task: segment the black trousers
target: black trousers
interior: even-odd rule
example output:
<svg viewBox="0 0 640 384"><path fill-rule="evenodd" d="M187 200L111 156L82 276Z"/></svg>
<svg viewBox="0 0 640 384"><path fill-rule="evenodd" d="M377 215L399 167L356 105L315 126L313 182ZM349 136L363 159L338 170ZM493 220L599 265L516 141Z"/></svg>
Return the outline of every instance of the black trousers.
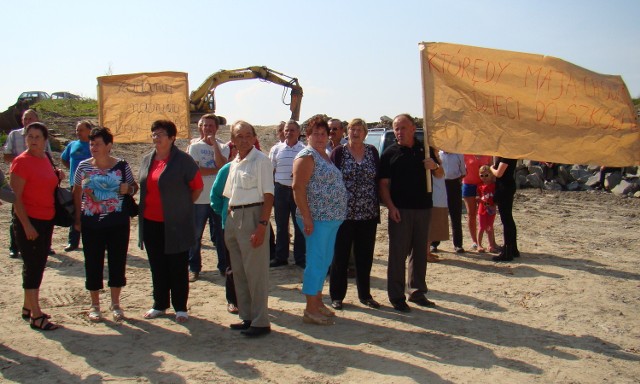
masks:
<svg viewBox="0 0 640 384"><path fill-rule="evenodd" d="M108 274L109 278L108 283L108 287L122 287L126 285L126 281L125 272L130 233L130 226L127 221L127 224L107 228L95 229L83 227L82 231L83 251L85 259L85 271L86 275L85 286L87 290L94 291L99 290L103 288L103 274L105 255L105 251L107 254L108 268Z"/></svg>
<svg viewBox="0 0 640 384"><path fill-rule="evenodd" d="M463 243L462 220L461 222L462 212L462 190L461 179L445 180L447 196L447 201L450 219L451 219L451 228L454 247L462 247Z"/></svg>
<svg viewBox="0 0 640 384"><path fill-rule="evenodd" d="M330 295L332 300L343 300L347 291L347 271L352 248L355 260L356 276L356 282L359 300L364 300L372 298L370 291L370 275L374 251L378 218L367 220L345 220L341 225L337 233L334 251L334 257L331 265L330 274Z"/></svg>
<svg viewBox="0 0 640 384"><path fill-rule="evenodd" d="M154 302L153 309L164 311L169 308L171 302L175 311L186 311L189 290L188 273L188 250L179 253L169 254L165 253L165 246L164 223L144 219L143 241L149 260L152 275L153 293Z"/></svg>
<svg viewBox="0 0 640 384"><path fill-rule="evenodd" d="M18 249L21 253L24 264L22 273L23 281L23 289L39 289L43 278L44 271L48 257L48 253L51 243L53 228L53 220L43 220L28 218L38 234L37 238L33 240L28 240L21 222L18 218L14 215L12 220Z"/></svg>
<svg viewBox="0 0 640 384"><path fill-rule="evenodd" d="M514 252L518 250L517 243L517 230L515 221L512 214L515 190L514 192L509 191L504 193L498 204L498 208L503 228L503 233L504 243L507 252Z"/></svg>

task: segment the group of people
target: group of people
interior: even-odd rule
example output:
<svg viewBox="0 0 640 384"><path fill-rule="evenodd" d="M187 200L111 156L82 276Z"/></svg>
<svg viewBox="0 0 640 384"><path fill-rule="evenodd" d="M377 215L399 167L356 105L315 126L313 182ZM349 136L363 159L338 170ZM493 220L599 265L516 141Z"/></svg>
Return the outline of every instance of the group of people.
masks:
<svg viewBox="0 0 640 384"><path fill-rule="evenodd" d="M464 253L461 218L462 214L461 201L466 205L468 230L472 241L472 247L473 251L499 253L493 257L493 261L504 262L511 261L520 255L517 246L517 229L512 215L513 201L516 189L514 174L516 166L516 160L482 155L464 155L450 153L440 150L439 156L444 172L446 203L451 221L451 227L454 248L457 253ZM499 211L504 230L504 247L498 246L495 240L493 225L497 213ZM486 232L489 244L488 250L482 244L483 236ZM431 243L431 252L437 252L438 241ZM429 261L439 261L436 256ZM436 190L434 185L434 195Z"/></svg>
<svg viewBox="0 0 640 384"><path fill-rule="evenodd" d="M241 120L231 124L231 142L225 143L216 137L219 119L210 113L199 121L200 138L193 140L185 153L176 146L177 127L172 121L157 120L150 127L153 148L141 161L137 184L127 161L112 156L113 136L108 128L94 127L87 121L79 121L76 131L79 140L70 144L62 155L63 164L69 168L76 212L66 251L76 250L82 238L87 286L92 303L87 317L94 322L102 320L98 291L102 290L105 255L109 264L110 310L115 321L125 318L119 295L126 282L125 272L130 230L130 217L139 215L138 246L148 254L153 288L153 305L144 315L148 320L164 315L172 305L177 323L188 321L189 282L197 280L202 267L200 246L207 220L218 252L218 270L227 277L228 312L239 314L240 322L229 325L250 338L270 333L268 310L269 268L288 264L290 218L294 228L294 263L304 269L302 291L307 301L301 317L306 324L333 325L337 310L342 310L347 288L347 271L353 258L359 302L368 307L379 308L381 304L371 296L370 277L381 201L388 209L389 258L387 276L388 298L396 311L410 311L407 301L426 307L436 306L427 296L426 272L432 211L436 200L428 188L428 169L434 179L445 180L449 211L453 219L464 198L470 218L475 214L479 192L481 210L492 205L488 196L497 202L505 229L505 246L495 260L508 261L518 256L515 225L511 212L513 200L515 160L498 158L490 168L486 158L476 156L464 157L464 168L458 164L458 173L447 172L455 157L424 146L415 136L416 127L413 117L401 113L392 122L397 142L380 154L373 145L366 144L367 125L361 118L349 122L345 139L341 120L325 121L320 115L311 119L305 129L307 145L300 143L300 126L293 120L281 123L282 137L267 156L256 147L257 135L253 125ZM48 129L37 121L23 119L26 150L11 160L10 186L15 196L13 222L17 247L23 258L24 317L34 329L51 330L58 328L40 308L38 293L51 243L54 210L54 190L64 176L47 155ZM461 224L452 219L455 250L462 250ZM276 210L275 256L270 250L271 211ZM328 273L329 279L330 306L325 305L322 291ZM496 177L495 190L480 185L479 180L488 180L490 174ZM468 220L474 243L481 244L474 220ZM130 203L139 189L139 206ZM491 249L498 249L488 231Z"/></svg>

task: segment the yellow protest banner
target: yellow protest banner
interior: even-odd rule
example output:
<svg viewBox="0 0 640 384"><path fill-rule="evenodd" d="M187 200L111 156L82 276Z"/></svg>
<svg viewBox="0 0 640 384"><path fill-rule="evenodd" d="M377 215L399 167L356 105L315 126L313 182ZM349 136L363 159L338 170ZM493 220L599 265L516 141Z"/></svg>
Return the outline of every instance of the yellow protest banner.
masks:
<svg viewBox="0 0 640 384"><path fill-rule="evenodd" d="M640 165L640 132L637 119L629 93L620 76L602 75L554 57L444 43L420 43L425 123L431 145L453 153L497 155L510 158L527 159L569 164L590 164L616 166Z"/></svg>
<svg viewBox="0 0 640 384"><path fill-rule="evenodd" d="M176 124L178 138L189 138L189 115L188 78L186 73L180 72L160 72L158 73L140 73L98 77L98 87L99 121L101 126L109 127L118 143L145 142L150 142L150 128L153 121L161 119L170 120Z"/></svg>

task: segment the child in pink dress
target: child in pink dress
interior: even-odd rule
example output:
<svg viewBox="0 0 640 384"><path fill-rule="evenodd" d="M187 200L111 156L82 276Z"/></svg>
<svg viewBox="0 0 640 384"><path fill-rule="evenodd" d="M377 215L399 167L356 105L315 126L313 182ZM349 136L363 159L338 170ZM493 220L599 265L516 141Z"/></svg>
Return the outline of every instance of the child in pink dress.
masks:
<svg viewBox="0 0 640 384"><path fill-rule="evenodd" d="M485 249L482 245L483 233L487 233L490 248L489 249L490 252L499 252L499 249L495 241L494 226L493 226L496 214L496 206L493 199L495 191L495 179L489 168L486 164L479 168L479 175L482 181L482 184L478 186L477 191L479 204L478 205L479 233L478 231L478 252L485 252Z"/></svg>

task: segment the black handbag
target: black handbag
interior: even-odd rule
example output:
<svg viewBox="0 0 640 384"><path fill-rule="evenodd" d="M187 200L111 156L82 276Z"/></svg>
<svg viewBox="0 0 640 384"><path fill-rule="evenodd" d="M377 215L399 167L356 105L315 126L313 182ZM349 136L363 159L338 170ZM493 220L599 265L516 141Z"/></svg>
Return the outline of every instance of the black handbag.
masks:
<svg viewBox="0 0 640 384"><path fill-rule="evenodd" d="M123 211L128 214L129 217L134 217L138 216L138 212L139 208L133 196L127 193L123 195ZM126 183L126 169L124 161L120 161L118 165L121 169L122 183Z"/></svg>
<svg viewBox="0 0 640 384"><path fill-rule="evenodd" d="M64 188L60 187L60 179L54 191L55 214L53 221L55 226L68 227L72 226L75 221L75 207L72 192ZM59 171L53 162L51 155L47 152L45 152L51 163L55 173L58 175Z"/></svg>

